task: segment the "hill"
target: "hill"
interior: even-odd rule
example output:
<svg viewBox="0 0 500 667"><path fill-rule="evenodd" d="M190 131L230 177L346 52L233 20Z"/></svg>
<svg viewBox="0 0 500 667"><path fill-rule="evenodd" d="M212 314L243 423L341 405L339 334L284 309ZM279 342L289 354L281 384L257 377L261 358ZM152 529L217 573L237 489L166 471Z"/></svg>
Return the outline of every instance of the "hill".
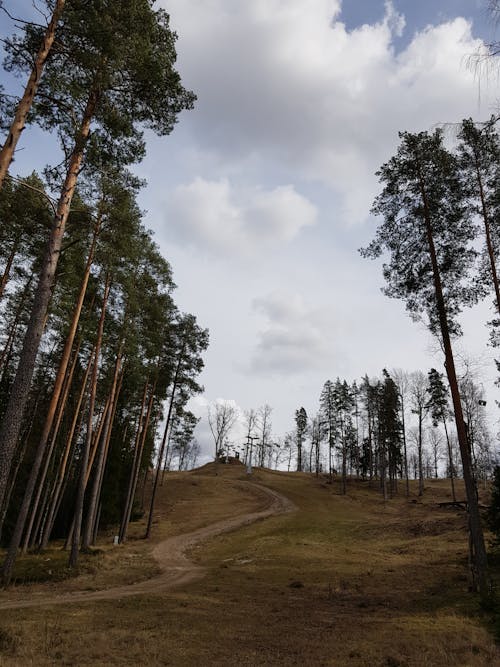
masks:
<svg viewBox="0 0 500 667"><path fill-rule="evenodd" d="M249 483L241 466L219 466L217 477L210 465L189 473L170 473L166 478L157 512L153 545L139 539L145 527L138 521L131 539L125 546L113 547L110 534L102 543L98 556L88 556L81 576L63 581L19 587L0 594L0 665L18 665L310 665L367 667L474 666L500 664L500 656L486 618L479 617L476 598L468 593L466 528L464 512L439 507L438 502L449 500L448 484L442 480L427 481L424 498L398 496L385 504L377 490L360 481L350 481L347 496L340 496L338 486L304 473L280 473L257 469ZM7 604L34 605L6 611ZM52 558L55 550L39 558ZM178 551L165 547L176 543Z"/></svg>

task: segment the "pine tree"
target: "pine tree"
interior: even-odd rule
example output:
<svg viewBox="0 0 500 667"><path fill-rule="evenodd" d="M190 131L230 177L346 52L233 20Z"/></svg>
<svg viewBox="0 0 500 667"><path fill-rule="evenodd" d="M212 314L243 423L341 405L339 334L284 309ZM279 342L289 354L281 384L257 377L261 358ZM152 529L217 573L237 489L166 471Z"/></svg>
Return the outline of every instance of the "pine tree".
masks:
<svg viewBox="0 0 500 667"><path fill-rule="evenodd" d="M91 0L80 7L79 3L67 7L59 26L59 32L64 48L47 62L33 108L34 115L46 128L57 127L68 158L45 257L42 264L30 319L0 434L0 501L4 497L34 370L67 220L78 177L85 163L97 170L119 162L126 164L136 160L144 154L140 127L148 127L162 136L172 131L178 112L193 105L194 96L182 87L179 76L175 69L175 35L169 30L168 15L162 11L154 11L149 0L128 0L119 4L105 0ZM19 42L12 57L13 66L22 71L26 64L24 53L28 52L32 34L26 33L24 40ZM75 132L75 112L78 118Z"/></svg>
<svg viewBox="0 0 500 667"><path fill-rule="evenodd" d="M456 160L443 146L442 133L438 131L432 134L424 133L417 134L403 133L397 153L377 173L385 187L374 203L373 212L383 218L374 240L362 253L365 257L379 257L385 249L389 254L389 258L382 270L387 284L384 290L388 296L404 299L412 317L427 316L429 329L440 337L445 355L445 365L452 397L468 503L473 567L473 585L478 586L483 600L489 597L490 589L486 553L469 448L452 348L451 336L460 330L455 318L465 304L474 303L477 298L477 290L471 287L468 274L476 257L476 252L472 246L477 230L473 223L460 180Z"/></svg>

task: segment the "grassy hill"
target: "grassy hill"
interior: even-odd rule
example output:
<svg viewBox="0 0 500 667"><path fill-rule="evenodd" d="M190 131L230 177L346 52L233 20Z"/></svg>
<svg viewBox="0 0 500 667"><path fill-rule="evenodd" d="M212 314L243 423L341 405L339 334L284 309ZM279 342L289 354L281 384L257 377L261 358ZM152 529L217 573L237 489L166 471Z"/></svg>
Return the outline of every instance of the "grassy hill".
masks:
<svg viewBox="0 0 500 667"><path fill-rule="evenodd" d="M218 536L192 547L188 556L205 568L205 577L163 594L0 611L0 665L160 665L187 666L328 665L360 667L419 667L500 665L500 657L487 616L481 617L475 596L469 595L465 514L455 509L441 509L437 502L451 500L448 485L444 480L427 481L424 499L400 495L384 504L377 488L356 480L349 483L347 496L339 495L339 486L303 473L281 473L255 469L251 480L282 493L296 505L296 511L275 516ZM216 477L210 465L189 473L171 473L162 488L156 520L154 542L196 529L218 520L258 510L268 501L259 488L247 484L242 466L220 466ZM154 576L158 568L151 555L151 544L139 539L145 527L138 521L132 532L132 539L123 547L112 547L108 536L98 556L88 557L81 576L57 583L24 585L0 594L0 602L29 595L43 601L58 591L106 588ZM54 551L39 558L51 558Z"/></svg>

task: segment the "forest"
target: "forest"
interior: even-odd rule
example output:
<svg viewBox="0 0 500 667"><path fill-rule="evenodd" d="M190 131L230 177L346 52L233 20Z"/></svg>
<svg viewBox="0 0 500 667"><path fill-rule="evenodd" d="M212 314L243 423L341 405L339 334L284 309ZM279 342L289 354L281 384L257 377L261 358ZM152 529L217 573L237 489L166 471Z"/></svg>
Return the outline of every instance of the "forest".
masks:
<svg viewBox="0 0 500 667"><path fill-rule="evenodd" d="M14 16L0 3L1 14L16 29L3 39L5 73L21 82L22 94L0 89L0 121L6 137L0 152L0 538L3 586L13 583L17 558L43 553L55 539L66 553L69 572L77 575L81 554L93 553L100 534L111 531L118 544L126 544L132 522L141 521L142 538L151 539L158 496L171 471L193 471L201 461L196 433L201 418L193 409L191 399L204 393L200 378L209 341L209 329L175 303L175 272L155 241L138 200L147 183L137 176L136 167L145 157L149 137L165 137L175 131L181 113L196 113L196 93L185 88L176 67L176 36L167 13L151 0L46 0L44 20L39 23ZM500 499L497 435L488 423L491 411L479 377L472 367L459 368L455 344L462 339L461 312L486 300L491 302L492 320L485 323L493 350L500 345L500 290L497 260L500 247L500 140L497 114L482 123L466 117L461 123L415 133L400 131L397 151L377 172L380 187L371 212L378 225L372 241L358 252L364 258L382 261L385 296L403 301L411 318L425 326L438 345L441 366L409 372L387 365L376 378L366 375L354 381L332 376L319 388L313 415L298 405L286 435L274 434L270 404L241 413L230 401L211 402L207 417L216 477L230 461L245 464L247 481L256 469L303 473L344 498L362 482L388 504L395 498L423 497L430 480L445 480L450 506L466 508L471 590L478 593L485 609L495 604L494 576L488 563L486 529L499 533ZM16 173L16 148L22 136L29 152L29 127L38 127L53 145L45 170ZM479 500L494 486L489 512Z"/></svg>
<svg viewBox="0 0 500 667"><path fill-rule="evenodd" d="M145 225L136 197L143 184L130 170L145 154L144 129L166 136L173 130L178 113L193 106L195 95L184 89L175 68L175 36L170 30L167 14L146 2L130 2L125 6L104 2L56 2L48 28L30 23L6 42L6 69L29 79L20 102L5 94L3 116L9 131L1 155L0 198L2 271L0 295L2 312L0 473L1 539L8 549L2 571L4 582L9 582L18 551L44 547L52 537L66 536L71 567L77 567L79 551L93 544L100 525L120 524L119 539L124 542L134 509L135 494L154 455L163 461L167 433L186 459L197 458L191 437L198 419L186 408L190 397L202 390L196 379L203 366L202 355L208 344L208 334L192 314L181 312L175 304L173 273ZM54 156L63 155L62 162L41 174L13 175L9 169L19 136L27 123L40 125L55 141ZM161 424L164 436L155 455L155 437ZM135 26L144 26L139 36Z"/></svg>

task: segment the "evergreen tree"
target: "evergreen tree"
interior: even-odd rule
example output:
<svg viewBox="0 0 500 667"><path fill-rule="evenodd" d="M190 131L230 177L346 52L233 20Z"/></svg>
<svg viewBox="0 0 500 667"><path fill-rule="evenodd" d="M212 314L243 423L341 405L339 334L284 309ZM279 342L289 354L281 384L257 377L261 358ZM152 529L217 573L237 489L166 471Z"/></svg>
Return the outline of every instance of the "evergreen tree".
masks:
<svg viewBox="0 0 500 667"><path fill-rule="evenodd" d="M119 4L105 0L91 0L66 7L58 32L65 47L47 62L33 108L35 116L45 128L57 127L67 159L63 181L45 256L42 264L30 319L0 434L0 500L3 501L32 378L67 220L78 177L87 151L89 166L99 169L111 164L133 162L143 155L141 127L149 128L162 136L172 131L178 112L193 105L193 95L185 90L175 69L175 36L169 29L167 13L153 10L150 0L128 0ZM26 66L25 54L30 52L31 31L27 31L11 53L11 67L22 72ZM75 114L78 119L75 133Z"/></svg>
<svg viewBox="0 0 500 667"><path fill-rule="evenodd" d="M304 439L307 428L308 423L308 419L306 410L302 407L295 411L296 432L297 452L297 471L303 471L303 449Z"/></svg>
<svg viewBox="0 0 500 667"><path fill-rule="evenodd" d="M448 392L443 380L443 374L439 373L436 369L432 368L428 374L428 385L427 390L429 397L428 403L434 427L437 427L440 422L444 426L448 455L448 466L451 482L453 502L457 501L454 481L455 475L451 442L448 432L447 425L447 420L451 415L449 405Z"/></svg>
<svg viewBox="0 0 500 667"><path fill-rule="evenodd" d="M379 257L385 249L390 255L382 270L387 284L384 290L388 296L404 299L411 316L418 317L426 313L430 330L440 336L445 355L445 366L451 391L469 510L473 572L473 585L478 586L483 599L487 600L490 590L485 546L456 371L451 340L452 334L460 331L456 317L465 304L475 303L478 293L469 283L469 272L477 255L472 245L476 235L476 231L459 177L456 159L444 148L440 130L432 134L424 133L417 134L403 133L397 153L377 172L385 188L374 202L373 213L384 217L374 240L362 253L365 257Z"/></svg>

